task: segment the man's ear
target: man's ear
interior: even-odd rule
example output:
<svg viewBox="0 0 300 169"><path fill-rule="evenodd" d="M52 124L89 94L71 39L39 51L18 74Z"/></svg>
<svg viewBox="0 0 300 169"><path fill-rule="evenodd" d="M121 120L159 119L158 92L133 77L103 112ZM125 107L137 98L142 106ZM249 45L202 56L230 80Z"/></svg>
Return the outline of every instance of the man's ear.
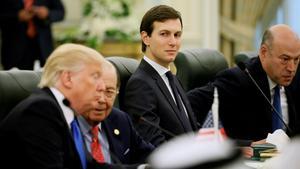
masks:
<svg viewBox="0 0 300 169"><path fill-rule="evenodd" d="M63 71L60 76L61 84L66 88L72 88L73 84L71 76L71 72L67 71Z"/></svg>
<svg viewBox="0 0 300 169"><path fill-rule="evenodd" d="M266 44L262 44L259 50L260 59L265 59L267 57L268 47L267 48Z"/></svg>
<svg viewBox="0 0 300 169"><path fill-rule="evenodd" d="M149 44L149 37L146 31L142 31L140 34L142 40L145 45L148 46Z"/></svg>

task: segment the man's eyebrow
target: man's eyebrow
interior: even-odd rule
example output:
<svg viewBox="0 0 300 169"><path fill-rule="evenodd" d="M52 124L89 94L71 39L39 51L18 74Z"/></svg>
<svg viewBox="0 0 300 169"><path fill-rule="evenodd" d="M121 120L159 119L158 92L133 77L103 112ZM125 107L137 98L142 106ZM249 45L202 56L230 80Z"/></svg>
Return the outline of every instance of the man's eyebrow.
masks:
<svg viewBox="0 0 300 169"><path fill-rule="evenodd" d="M299 58L300 56L300 55L294 57L287 54L282 54L278 56L282 57L286 57L296 59L294 58Z"/></svg>

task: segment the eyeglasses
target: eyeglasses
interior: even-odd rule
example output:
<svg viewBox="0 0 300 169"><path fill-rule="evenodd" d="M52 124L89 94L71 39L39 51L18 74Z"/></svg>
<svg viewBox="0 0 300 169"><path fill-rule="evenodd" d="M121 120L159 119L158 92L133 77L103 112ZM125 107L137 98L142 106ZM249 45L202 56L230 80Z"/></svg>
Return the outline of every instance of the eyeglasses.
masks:
<svg viewBox="0 0 300 169"><path fill-rule="evenodd" d="M108 89L104 91L104 93L107 98L112 99L115 95L119 93L119 91L115 89Z"/></svg>

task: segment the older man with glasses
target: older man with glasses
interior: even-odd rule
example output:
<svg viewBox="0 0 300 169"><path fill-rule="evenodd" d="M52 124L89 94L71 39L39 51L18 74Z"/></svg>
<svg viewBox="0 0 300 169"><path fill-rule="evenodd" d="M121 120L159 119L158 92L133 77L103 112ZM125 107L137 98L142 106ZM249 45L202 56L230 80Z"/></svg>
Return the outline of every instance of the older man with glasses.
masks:
<svg viewBox="0 0 300 169"><path fill-rule="evenodd" d="M120 85L115 67L109 62L107 60L103 66L103 78L106 88L103 97L99 101L99 109L84 113L79 119L79 123L84 139L87 151L89 152L88 159L93 158L100 163L108 163L137 164L144 163L147 156L151 153L154 148L152 144L145 142L137 133L132 124L130 117L125 112L113 107L114 102Z"/></svg>

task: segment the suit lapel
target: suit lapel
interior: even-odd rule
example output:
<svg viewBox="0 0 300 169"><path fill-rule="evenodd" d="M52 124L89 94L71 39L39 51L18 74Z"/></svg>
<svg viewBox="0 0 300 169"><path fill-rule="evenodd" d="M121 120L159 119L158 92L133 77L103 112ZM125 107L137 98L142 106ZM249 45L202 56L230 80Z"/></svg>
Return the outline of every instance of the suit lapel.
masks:
<svg viewBox="0 0 300 169"><path fill-rule="evenodd" d="M142 60L140 66L140 68L144 70L149 76L153 78L156 83L158 87L165 97L166 100L168 101L176 115L177 119L181 122L182 126L188 131L189 131L186 127L187 124L186 124L182 121L180 112L177 106L174 101L172 96L170 93L170 92L165 83L161 77L155 69L148 63L144 60ZM178 88L178 84L176 84L177 89ZM184 101L185 106L186 104L186 102ZM182 95L183 94L181 92L180 95ZM180 97L183 98L182 96ZM188 109L187 110L189 113ZM190 114L189 115L191 118ZM181 99L183 100L185 99Z"/></svg>
<svg viewBox="0 0 300 169"><path fill-rule="evenodd" d="M110 154L111 158L115 163L119 163L118 161L123 161L124 160L119 158L122 158L122 155L120 151L118 151L120 146L119 146L117 141L116 140L119 136L114 133L114 130L117 129L114 125L114 123L111 123L109 118L108 120L108 118L102 122L102 126L105 133L106 134L109 145L109 150L108 150ZM116 159L117 157L118 159ZM115 160L119 160L117 161Z"/></svg>
<svg viewBox="0 0 300 169"><path fill-rule="evenodd" d="M265 95L268 99L270 102L271 100L271 96L269 86L269 84L266 72L263 70L259 57L258 57L256 58L255 58L248 63L250 63L249 68L250 73L253 77ZM272 115L272 110L268 103L262 98L263 99L265 104L266 104L266 110L264 111L268 112L268 116L270 117L270 120ZM254 86L253 82L249 82L252 83L250 84ZM262 97L264 97L260 94L262 93L258 94ZM255 87L257 91L258 92L259 92L257 88Z"/></svg>
<svg viewBox="0 0 300 169"><path fill-rule="evenodd" d="M189 117L189 120L192 128L195 130L197 129L197 123L192 109L190 105L186 96L186 94L180 84L178 80L177 79L176 77L175 79L175 83L178 90L181 98L183 102Z"/></svg>
<svg viewBox="0 0 300 169"><path fill-rule="evenodd" d="M295 126L296 126L296 121L297 117L295 105L295 101L293 100L292 95L290 89L291 88L285 87L285 93L287 98L288 110L289 124L288 124L292 131L293 132L294 132L295 128L292 127ZM292 135L296 133L287 133L289 134L287 135Z"/></svg>
<svg viewBox="0 0 300 169"><path fill-rule="evenodd" d="M51 91L48 87L41 89L46 92L55 102L56 103L59 110L59 114L60 118L64 121L64 126L65 124L64 128L69 129L69 125L68 124L61 108L55 97ZM72 137L71 131L69 130L68 129L69 136Z"/></svg>
<svg viewBox="0 0 300 169"><path fill-rule="evenodd" d="M260 61L258 57L250 61L249 69L250 73L253 77L262 90L269 100L271 99L270 93L269 84L266 72L263 69Z"/></svg>
<svg viewBox="0 0 300 169"><path fill-rule="evenodd" d="M153 78L153 79L156 83L160 90L162 92L166 99L169 103L173 109L174 111L178 111L177 108L178 110L177 106L172 98L172 97L165 83L160 76L156 70L148 63L144 60L142 60L140 65L142 70L144 70L149 76Z"/></svg>
<svg viewBox="0 0 300 169"><path fill-rule="evenodd" d="M81 164L80 158L78 153L77 152L74 141L72 136L71 129L70 131L69 126L65 118L62 110L57 101L55 97L51 91L48 87L46 87L41 90L41 91L45 93L53 99L57 105L57 107L59 110L59 114L60 120L62 120L64 121L63 125L64 124L63 128L67 131L63 132L66 133L66 136L64 137L68 138L68 144L67 143L68 149L72 155L73 156L76 158L76 162L79 164Z"/></svg>

